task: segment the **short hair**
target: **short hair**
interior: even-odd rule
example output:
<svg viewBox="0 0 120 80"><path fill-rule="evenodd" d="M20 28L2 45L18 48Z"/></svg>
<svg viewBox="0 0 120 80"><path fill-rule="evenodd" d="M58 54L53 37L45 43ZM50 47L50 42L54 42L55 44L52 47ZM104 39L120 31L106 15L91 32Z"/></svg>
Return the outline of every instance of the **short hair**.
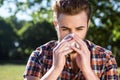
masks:
<svg viewBox="0 0 120 80"><path fill-rule="evenodd" d="M80 13L81 11L85 11L87 13L88 21L91 17L91 8L90 4L88 0L56 0L56 2L53 7L53 9L57 18L58 18L61 13L69 15L74 15Z"/></svg>

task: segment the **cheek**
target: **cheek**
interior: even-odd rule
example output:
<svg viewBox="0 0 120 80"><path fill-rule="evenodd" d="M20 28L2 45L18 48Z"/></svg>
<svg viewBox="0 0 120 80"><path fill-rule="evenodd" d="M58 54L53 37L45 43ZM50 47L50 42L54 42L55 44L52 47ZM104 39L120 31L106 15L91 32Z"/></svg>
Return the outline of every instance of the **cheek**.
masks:
<svg viewBox="0 0 120 80"><path fill-rule="evenodd" d="M66 32L61 32L60 35L62 40L67 34L68 36L68 33Z"/></svg>
<svg viewBox="0 0 120 80"><path fill-rule="evenodd" d="M85 39L87 32L87 30L82 30L84 31L81 31L77 33L81 39Z"/></svg>
<svg viewBox="0 0 120 80"><path fill-rule="evenodd" d="M70 31L64 31L60 30L60 36L62 40L67 34L68 36L69 32Z"/></svg>

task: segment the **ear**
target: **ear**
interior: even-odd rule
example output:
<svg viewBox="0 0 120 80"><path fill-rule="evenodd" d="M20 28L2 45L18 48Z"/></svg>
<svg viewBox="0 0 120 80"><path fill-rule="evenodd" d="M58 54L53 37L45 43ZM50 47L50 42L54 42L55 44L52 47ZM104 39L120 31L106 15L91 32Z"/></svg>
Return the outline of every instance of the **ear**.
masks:
<svg viewBox="0 0 120 80"><path fill-rule="evenodd" d="M55 19L53 22L55 28L58 24L58 23Z"/></svg>
<svg viewBox="0 0 120 80"><path fill-rule="evenodd" d="M88 25L88 29L91 23L91 20L89 18Z"/></svg>

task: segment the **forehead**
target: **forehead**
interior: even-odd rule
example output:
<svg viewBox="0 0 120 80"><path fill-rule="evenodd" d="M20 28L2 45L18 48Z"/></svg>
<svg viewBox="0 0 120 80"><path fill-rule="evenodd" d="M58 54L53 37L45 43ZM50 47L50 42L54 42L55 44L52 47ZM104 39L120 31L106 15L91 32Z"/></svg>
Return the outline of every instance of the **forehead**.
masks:
<svg viewBox="0 0 120 80"><path fill-rule="evenodd" d="M57 20L59 25L63 26L61 25L66 26L82 26L80 25L84 26L87 25L87 18L88 20L87 15L84 11L81 12L75 15L74 15L60 14Z"/></svg>

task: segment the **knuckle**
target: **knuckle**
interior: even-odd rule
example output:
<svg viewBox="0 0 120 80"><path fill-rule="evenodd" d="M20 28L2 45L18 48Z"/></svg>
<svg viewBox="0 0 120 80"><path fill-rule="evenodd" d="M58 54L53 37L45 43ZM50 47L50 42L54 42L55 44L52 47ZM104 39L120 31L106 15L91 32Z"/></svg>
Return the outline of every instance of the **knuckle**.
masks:
<svg viewBox="0 0 120 80"><path fill-rule="evenodd" d="M53 49L53 54L56 54L57 53L57 49Z"/></svg>

